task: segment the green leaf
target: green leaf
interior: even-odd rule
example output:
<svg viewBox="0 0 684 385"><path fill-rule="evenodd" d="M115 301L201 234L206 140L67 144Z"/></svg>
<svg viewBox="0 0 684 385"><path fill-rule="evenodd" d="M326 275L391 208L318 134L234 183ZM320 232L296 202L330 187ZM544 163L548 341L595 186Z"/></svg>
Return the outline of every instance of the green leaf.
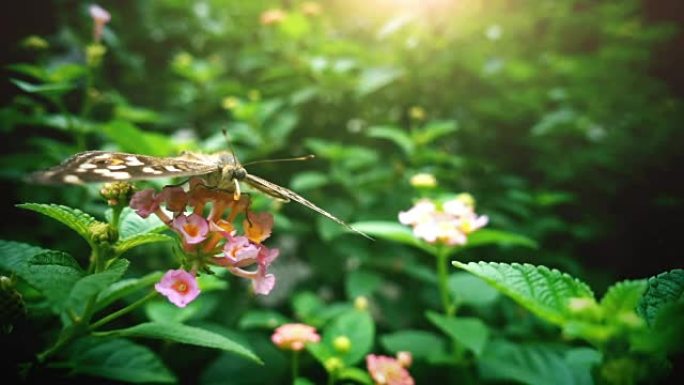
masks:
<svg viewBox="0 0 684 385"><path fill-rule="evenodd" d="M0 240L0 269L13 273L35 288L44 295L54 310L59 311L75 283L85 275L83 271L75 260L69 255L59 251L47 250L21 243Z"/></svg>
<svg viewBox="0 0 684 385"><path fill-rule="evenodd" d="M152 272L140 278L132 278L119 281L111 285L99 294L96 306L96 311L102 309L117 300L133 293L137 291L151 286L160 280L163 275L163 272Z"/></svg>
<svg viewBox="0 0 684 385"><path fill-rule="evenodd" d="M420 248L432 254L436 254L436 248L433 246L416 238L412 232L411 229L396 222L382 221L366 221L350 224L355 228L371 236L405 244Z"/></svg>
<svg viewBox="0 0 684 385"><path fill-rule="evenodd" d="M374 382L368 372L359 368L353 367L345 367L336 373L336 380L344 380L353 381L362 384L369 385L373 385Z"/></svg>
<svg viewBox="0 0 684 385"><path fill-rule="evenodd" d="M251 329L261 329L272 330L281 325L289 322L288 318L278 312L269 310L252 310L244 314L240 319L239 324L239 328L244 330Z"/></svg>
<svg viewBox="0 0 684 385"><path fill-rule="evenodd" d="M65 307L72 310L76 314L82 314L86 306L90 299L96 296L109 286L121 278L129 266L129 261L122 259L118 259L105 271L85 276L76 282L73 287L65 304Z"/></svg>
<svg viewBox="0 0 684 385"><path fill-rule="evenodd" d="M484 348L489 338L489 328L479 318L463 317L450 317L429 311L426 315L431 322L449 336L455 341L474 353L477 356L481 355Z"/></svg>
<svg viewBox="0 0 684 385"><path fill-rule="evenodd" d="M173 238L164 234L154 233L143 233L134 235L127 238L117 241L115 245L114 244L115 253L117 256L122 254L127 251L133 248L144 244L164 242L174 241L174 238Z"/></svg>
<svg viewBox="0 0 684 385"><path fill-rule="evenodd" d="M453 261L453 265L476 275L539 317L555 324L561 325L574 316L568 307L568 303L571 298L586 298L594 301L593 292L586 284L564 273L542 266L515 263L511 264L499 263L473 262L466 264Z"/></svg>
<svg viewBox="0 0 684 385"><path fill-rule="evenodd" d="M542 344L516 344L503 340L495 340L488 344L483 354L478 361L478 370L483 379L487 381L512 381L532 385L544 385L548 384L563 385L592 385L593 381L590 369L601 362L601 356L598 351L587 348L580 348L568 349L558 346Z"/></svg>
<svg viewBox="0 0 684 385"><path fill-rule="evenodd" d="M128 207L127 207L122 210L120 217L119 233L121 241L122 241L140 234L155 233L161 232L167 229L166 225L155 215L152 215L147 218L140 217L135 211ZM111 221L112 210L108 210L106 214L106 218Z"/></svg>
<svg viewBox="0 0 684 385"><path fill-rule="evenodd" d="M315 189L327 185L330 181L330 177L324 173L318 172L311 171L300 173L293 177L290 184L291 189L295 191L305 191Z"/></svg>
<svg viewBox="0 0 684 385"><path fill-rule="evenodd" d="M429 123L423 128L415 132L413 136L413 141L419 146L423 146L432 142L441 137L454 132L458 130L458 124L454 121L434 121Z"/></svg>
<svg viewBox="0 0 684 385"><path fill-rule="evenodd" d="M113 120L102 127L102 130L109 139L118 145L121 151L157 156L167 156L173 154L176 148L173 142L168 136L157 133L143 131L130 122L123 120Z"/></svg>
<svg viewBox="0 0 684 385"><path fill-rule="evenodd" d="M480 306L490 304L496 300L499 296L499 292L481 279L469 273L463 272L457 272L450 275L448 281L448 286L451 296L457 304L467 304Z"/></svg>
<svg viewBox="0 0 684 385"><path fill-rule="evenodd" d="M132 327L97 333L99 335L103 335L119 337L139 337L166 340L179 343L199 346L218 349L234 353L245 358L261 363L261 360L247 348L219 334L195 327L176 323L147 322Z"/></svg>
<svg viewBox="0 0 684 385"><path fill-rule="evenodd" d="M146 316L152 321L162 323L184 323L190 320L196 320L204 318L214 310L218 304L220 297L212 296L202 295L183 308L179 308L165 299L161 300L147 302L144 308Z"/></svg>
<svg viewBox="0 0 684 385"><path fill-rule="evenodd" d="M537 242L529 238L522 235L499 230L485 229L481 229L474 232L468 236L468 242L462 248L467 248L488 245L517 246L535 249L539 248Z"/></svg>
<svg viewBox="0 0 684 385"><path fill-rule="evenodd" d="M325 305L319 296L311 292L302 292L295 295L292 300L292 307L297 318L308 324L315 326L320 326L323 322L320 314Z"/></svg>
<svg viewBox="0 0 684 385"><path fill-rule="evenodd" d="M158 356L153 351L146 347L124 339L106 339L90 337L81 339L74 343L70 350L71 354L68 358L67 365L72 369L74 373L106 378L111 380L135 383L175 383L176 379L173 373L166 367Z"/></svg>
<svg viewBox="0 0 684 385"><path fill-rule="evenodd" d="M429 361L431 357L441 356L447 353L446 342L444 338L436 334L421 330L404 330L391 334L385 335L380 338L380 342L385 349L395 354L400 351L409 351L415 359L421 359Z"/></svg>
<svg viewBox="0 0 684 385"><path fill-rule="evenodd" d="M356 270L347 275L345 287L348 299L352 300L360 296L370 296L375 290L379 288L383 281L380 275L372 272L360 270Z"/></svg>
<svg viewBox="0 0 684 385"><path fill-rule="evenodd" d="M388 67L377 67L375 68L368 68L363 71L360 76L359 82L357 86L356 92L358 96L365 96L374 92L390 84L402 76L404 72L398 68Z"/></svg>
<svg viewBox="0 0 684 385"><path fill-rule="evenodd" d="M619 282L611 286L601 300L600 304L604 314L611 318L617 317L622 313L632 313L636 312L636 308L646 288L647 284L647 280L632 280Z"/></svg>
<svg viewBox="0 0 684 385"><path fill-rule="evenodd" d="M22 90L28 93L33 93L42 94L48 96L58 96L76 88L75 84L65 83L43 84L38 85L30 83L16 79L10 79L10 81Z"/></svg>
<svg viewBox="0 0 684 385"><path fill-rule="evenodd" d="M641 299L638 304L638 311L641 316L644 317L649 325L653 325L654 321L661 310L668 305L681 302L684 294L684 269L677 269L662 273L654 277L649 278L646 289Z"/></svg>
<svg viewBox="0 0 684 385"><path fill-rule="evenodd" d="M311 344L307 345L307 349L323 364L329 357L336 357L342 360L346 366L354 366L364 358L370 351L373 345L375 327L372 318L368 312L353 309L342 314L336 318L325 328L321 342L317 344ZM344 336L348 338L351 342L351 346L349 350L345 352L336 351L334 344L335 339Z"/></svg>
<svg viewBox="0 0 684 385"><path fill-rule="evenodd" d="M23 203L25 204L17 204L17 207L34 211L52 218L64 224L76 232L88 242L92 247L93 245L90 230L90 226L96 222L95 218L77 209L61 205L51 204Z"/></svg>
<svg viewBox="0 0 684 385"><path fill-rule="evenodd" d="M405 132L398 127L388 126L374 126L367 129L367 135L372 138L389 140L402 149L407 156L411 156L414 152L415 148L412 138Z"/></svg>

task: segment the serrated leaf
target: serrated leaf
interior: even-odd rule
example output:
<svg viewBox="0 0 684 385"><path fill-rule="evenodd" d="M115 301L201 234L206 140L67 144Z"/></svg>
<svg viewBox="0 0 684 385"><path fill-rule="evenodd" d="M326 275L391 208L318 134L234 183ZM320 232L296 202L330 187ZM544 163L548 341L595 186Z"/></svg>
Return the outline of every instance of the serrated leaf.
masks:
<svg viewBox="0 0 684 385"><path fill-rule="evenodd" d="M288 318L278 312L269 310L253 310L244 314L240 319L239 324L239 328L244 330L251 329L264 329L271 330L285 323L289 322Z"/></svg>
<svg viewBox="0 0 684 385"><path fill-rule="evenodd" d="M68 254L58 251L48 250L22 243L7 241L0 241L0 268L15 274L42 293L55 311L61 309L74 284L85 275L83 271L75 260Z"/></svg>
<svg viewBox="0 0 684 385"><path fill-rule="evenodd" d="M89 227L96 222L96 219L80 210L62 205L49 204L25 203L23 204L18 204L17 207L26 209L37 212L52 218L62 223L72 229L87 241L92 247L92 239Z"/></svg>
<svg viewBox="0 0 684 385"><path fill-rule="evenodd" d="M610 317L614 317L621 313L636 311L636 307L646 288L647 284L647 280L631 280L619 282L611 286L601 300L600 303L603 313Z"/></svg>
<svg viewBox="0 0 684 385"><path fill-rule="evenodd" d="M430 357L443 355L446 354L446 341L443 337L433 333L421 330L403 330L391 334L385 335L380 338L380 342L385 349L393 353L401 351L409 351L415 359L429 360Z"/></svg>
<svg viewBox="0 0 684 385"><path fill-rule="evenodd" d="M512 380L523 384L538 385L554 384L559 385L593 385L591 368L602 360L599 352L593 349L583 348L568 349L563 347L543 344L517 344L503 340L496 340L489 343L483 354L478 361L478 369L483 379L491 381Z"/></svg>
<svg viewBox="0 0 684 385"><path fill-rule="evenodd" d="M411 137L405 132L398 127L388 126L374 126L367 129L367 135L372 138L389 140L397 145L407 156L411 156L414 152L415 146Z"/></svg>
<svg viewBox="0 0 684 385"><path fill-rule="evenodd" d="M637 306L639 314L644 317L649 325L653 325L654 321L657 317L659 312L665 307L676 302L681 302L684 294L684 269L675 269L655 276L648 279L647 286L644 293Z"/></svg>
<svg viewBox="0 0 684 385"><path fill-rule="evenodd" d="M428 243L422 241L415 237L411 229L396 222L382 221L365 221L351 224L351 226L371 236L405 244L420 248L432 254L436 254L436 248Z"/></svg>
<svg viewBox="0 0 684 385"><path fill-rule="evenodd" d="M106 270L101 272L85 276L76 282L70 292L67 300L65 304L66 308L70 309L76 314L82 314L85 307L89 300L97 295L122 277L129 265L129 261L122 259L118 259Z"/></svg>
<svg viewBox="0 0 684 385"><path fill-rule="evenodd" d="M128 238L119 240L114 246L115 252L117 256L122 254L127 251L135 247L145 244L153 243L166 242L173 241L173 238L164 234L154 233L143 233L128 237Z"/></svg>
<svg viewBox="0 0 684 385"><path fill-rule="evenodd" d="M199 328L177 323L147 322L132 327L97 333L99 335L103 335L125 337L139 337L165 340L179 343L199 346L218 349L234 353L245 358L261 363L261 360L247 348L219 334Z"/></svg>
<svg viewBox="0 0 684 385"><path fill-rule="evenodd" d="M515 263L511 264L499 263L473 262L466 264L455 261L452 265L470 272L483 279L504 294L508 296L522 306L541 318L558 325L563 325L572 315L568 306L568 301L572 298L586 298L594 300L593 292L586 284L560 271L542 266Z"/></svg>
<svg viewBox="0 0 684 385"><path fill-rule="evenodd" d="M471 317L450 317L433 312L427 312L426 316L432 323L444 332L455 341L474 353L477 356L481 355L484 348L489 338L489 328L480 319Z"/></svg>
<svg viewBox="0 0 684 385"><path fill-rule="evenodd" d="M468 242L462 247L464 248L481 246L494 244L504 246L516 246L525 247L533 249L537 249L538 245L536 241L522 235L499 230L485 229L481 229L474 232L468 236Z"/></svg>
<svg viewBox="0 0 684 385"><path fill-rule="evenodd" d="M79 340L70 348L71 354L68 359L68 365L75 373L106 378L111 380L135 383L175 383L176 379L173 373L166 367L158 356L148 348L124 339L103 339L93 337Z"/></svg>
<svg viewBox="0 0 684 385"><path fill-rule="evenodd" d="M119 233L121 242L122 241L140 234L155 233L161 232L167 229L166 225L155 215L152 215L147 218L140 217L135 211L128 207L127 207L122 210L120 216ZM112 213L110 209L106 214L106 219L111 220Z"/></svg>
<svg viewBox="0 0 684 385"><path fill-rule="evenodd" d="M163 272L152 272L140 278L133 278L120 281L114 283L100 293L95 307L96 311L100 310L117 300L144 288L149 287L160 280L163 275Z"/></svg>

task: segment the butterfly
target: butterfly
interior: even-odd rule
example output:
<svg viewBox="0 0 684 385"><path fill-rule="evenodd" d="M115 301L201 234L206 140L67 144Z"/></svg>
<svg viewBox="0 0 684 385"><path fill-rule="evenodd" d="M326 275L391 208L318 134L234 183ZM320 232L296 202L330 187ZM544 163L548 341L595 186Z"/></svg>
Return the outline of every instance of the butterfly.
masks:
<svg viewBox="0 0 684 385"><path fill-rule="evenodd" d="M54 167L31 174L27 180L35 183L48 184L74 184L138 180L168 177L188 177L199 176L203 178L205 186L231 192L239 198L241 181L269 196L284 201L294 201L318 213L352 231L365 237L371 239L368 235L358 230L294 192L288 189L247 172L234 155L225 151L212 154L185 152L176 157L159 157L119 152L97 151L86 151L74 155Z"/></svg>

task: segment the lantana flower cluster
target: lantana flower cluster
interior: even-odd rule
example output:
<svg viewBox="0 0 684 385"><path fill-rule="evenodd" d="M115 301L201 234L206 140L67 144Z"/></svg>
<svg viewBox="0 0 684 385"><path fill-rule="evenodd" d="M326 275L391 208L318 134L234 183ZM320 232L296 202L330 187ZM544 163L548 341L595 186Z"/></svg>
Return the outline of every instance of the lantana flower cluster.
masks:
<svg viewBox="0 0 684 385"><path fill-rule="evenodd" d="M476 215L475 210L475 202L471 194L460 194L455 197L441 202L428 199L422 199L418 201L408 210L399 213L399 220L401 224L412 226L414 236L429 243L436 243L445 244L450 246L466 244L468 235L488 224L488 217L484 215Z"/></svg>
<svg viewBox="0 0 684 385"><path fill-rule="evenodd" d="M414 385L414 380L406 368L410 366L412 362L412 355L408 352L402 351L397 353L397 358L387 356L370 354L366 356L366 361L367 369L373 380L375 385Z"/></svg>
<svg viewBox="0 0 684 385"><path fill-rule="evenodd" d="M256 294L268 295L274 286L276 277L267 271L272 262L278 257L279 250L266 247L263 243L270 235L274 223L273 216L269 213L255 213L250 210L250 197L245 194L236 197L233 193L205 186L200 178L192 178L187 191L181 186L168 186L157 192L153 189L145 189L134 194L130 202L130 207L143 218L155 215L180 236L185 258L182 269L169 270L155 287L158 292L166 296L171 302L180 307L184 307L201 293L196 280L198 272L209 272L209 266L221 266L234 275L251 280L253 289ZM242 234L238 234L235 224L238 218L242 218Z"/></svg>
<svg viewBox="0 0 684 385"><path fill-rule="evenodd" d="M309 343L317 343L320 341L320 337L314 327L300 323L289 323L277 327L271 337L272 342L281 349L285 350L300 351Z"/></svg>

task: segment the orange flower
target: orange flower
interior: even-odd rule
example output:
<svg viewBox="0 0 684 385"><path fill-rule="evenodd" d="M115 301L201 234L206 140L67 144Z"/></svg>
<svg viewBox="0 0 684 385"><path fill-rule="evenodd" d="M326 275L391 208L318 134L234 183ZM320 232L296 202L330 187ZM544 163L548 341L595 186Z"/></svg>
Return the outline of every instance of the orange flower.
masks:
<svg viewBox="0 0 684 385"><path fill-rule="evenodd" d="M251 212L247 212L247 218L243 222L244 231L249 240L255 243L260 243L271 235L271 230L273 226L274 222L273 216L269 213L266 212L257 214Z"/></svg>

